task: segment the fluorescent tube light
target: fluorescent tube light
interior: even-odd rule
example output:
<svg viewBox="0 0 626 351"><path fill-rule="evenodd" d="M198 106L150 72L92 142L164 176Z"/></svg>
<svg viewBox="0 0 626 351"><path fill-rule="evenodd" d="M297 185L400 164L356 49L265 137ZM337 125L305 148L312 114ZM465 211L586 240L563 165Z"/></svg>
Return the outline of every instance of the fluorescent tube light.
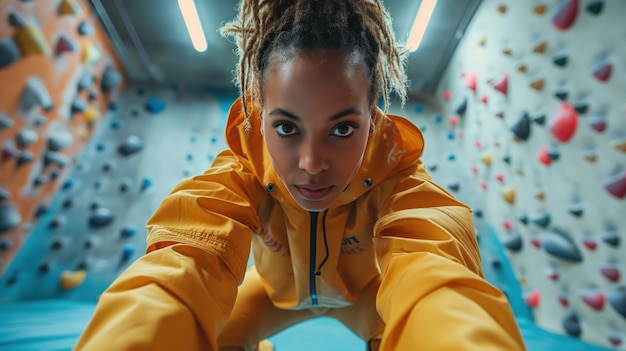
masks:
<svg viewBox="0 0 626 351"><path fill-rule="evenodd" d="M426 28L434 10L437 0L422 0L417 14L410 33L407 42L407 46L410 52L416 51L420 44L424 34L426 30Z"/></svg>
<svg viewBox="0 0 626 351"><path fill-rule="evenodd" d="M207 44L195 5L193 0L177 0L182 13L186 26L194 47L196 51L200 52L204 52L207 48Z"/></svg>

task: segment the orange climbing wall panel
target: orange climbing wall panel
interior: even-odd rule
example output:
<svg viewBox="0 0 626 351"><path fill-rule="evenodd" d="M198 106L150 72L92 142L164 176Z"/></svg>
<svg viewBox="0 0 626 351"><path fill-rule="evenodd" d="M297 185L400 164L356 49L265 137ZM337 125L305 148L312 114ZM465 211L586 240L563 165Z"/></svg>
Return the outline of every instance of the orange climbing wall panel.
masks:
<svg viewBox="0 0 626 351"><path fill-rule="evenodd" d="M0 160L0 187L8 199L0 200L0 205L11 206L22 217L19 224L1 232L2 248L0 252L0 275L4 272L27 238L36 220L34 215L38 207L45 208L62 183L74 157L80 154L88 141L95 123L93 117L105 113L125 83L125 78L119 61L89 2L85 0L37 1L0 0L0 40L15 43L21 55L7 64L6 57L0 69L0 117L12 125L0 129L0 146L2 153ZM71 143L58 153L69 161L66 166L46 165L43 161L52 127L71 133ZM38 79L47 91L52 106L49 110L41 106L31 106L26 109L21 101L28 81L34 78ZM103 71L108 67L120 72L121 82L113 91L102 91L100 83ZM36 141L24 147L18 145L18 133L25 128L37 133ZM87 111L72 112L72 102L79 97L88 102ZM77 89L79 78L86 75L94 76L93 84L85 89ZM18 166L16 156L24 151L33 156L31 161ZM78 29L81 25L91 29L90 34L81 33ZM39 185L32 185L39 180Z"/></svg>

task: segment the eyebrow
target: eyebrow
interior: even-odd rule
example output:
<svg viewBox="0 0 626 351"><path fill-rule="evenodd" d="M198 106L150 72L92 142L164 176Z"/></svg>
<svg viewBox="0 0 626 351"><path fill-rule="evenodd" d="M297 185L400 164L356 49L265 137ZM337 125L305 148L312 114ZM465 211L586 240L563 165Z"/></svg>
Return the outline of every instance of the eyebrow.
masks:
<svg viewBox="0 0 626 351"><path fill-rule="evenodd" d="M361 111L355 108L349 108L339 112L335 114L328 118L329 121L333 121L352 114L358 114L362 115ZM301 121L300 117L292 113L281 108L276 108L269 113L269 115L278 115L282 116L287 117L296 121Z"/></svg>

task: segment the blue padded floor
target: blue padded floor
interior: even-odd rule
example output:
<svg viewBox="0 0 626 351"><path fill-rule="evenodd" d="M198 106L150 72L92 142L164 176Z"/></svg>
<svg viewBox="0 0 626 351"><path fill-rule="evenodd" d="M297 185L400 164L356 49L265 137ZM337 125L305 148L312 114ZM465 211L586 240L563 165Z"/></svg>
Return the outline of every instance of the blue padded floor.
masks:
<svg viewBox="0 0 626 351"><path fill-rule="evenodd" d="M0 351L58 351L71 349L93 313L95 304L82 302L59 300L40 301L0 304ZM329 318L318 318L292 327L271 338L277 351L323 351L365 351L365 344L341 324ZM608 349L583 343L571 337L556 335L538 328L531 322L525 319L518 320L529 351L548 351L557 350L580 351L608 351Z"/></svg>

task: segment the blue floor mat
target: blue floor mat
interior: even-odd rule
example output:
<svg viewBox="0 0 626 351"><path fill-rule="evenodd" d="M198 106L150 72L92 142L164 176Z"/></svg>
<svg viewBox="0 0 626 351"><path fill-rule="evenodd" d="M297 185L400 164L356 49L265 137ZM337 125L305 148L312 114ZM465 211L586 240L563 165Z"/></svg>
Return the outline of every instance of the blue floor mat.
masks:
<svg viewBox="0 0 626 351"><path fill-rule="evenodd" d="M95 305L92 303L57 300L12 303L0 305L0 351L70 351L92 315ZM283 331L270 339L275 345L277 351L365 351L365 343L338 322L329 318L323 317L299 324ZM529 351L550 351L557 350L580 351L610 351L608 349L583 343L575 338L554 334L539 328L528 320L521 318L518 322Z"/></svg>

